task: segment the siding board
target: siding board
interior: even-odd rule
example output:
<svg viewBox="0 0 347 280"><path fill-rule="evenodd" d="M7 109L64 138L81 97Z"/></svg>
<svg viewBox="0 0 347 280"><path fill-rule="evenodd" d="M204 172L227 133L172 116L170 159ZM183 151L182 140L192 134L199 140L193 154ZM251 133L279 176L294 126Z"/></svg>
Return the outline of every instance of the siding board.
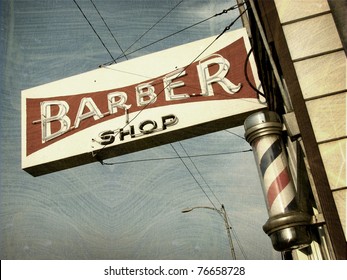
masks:
<svg viewBox="0 0 347 280"><path fill-rule="evenodd" d="M322 98L309 101L306 102L307 107L310 118L317 141L318 142L333 140L334 139L344 137L347 135L346 126L346 101L347 93L338 94Z"/></svg>
<svg viewBox="0 0 347 280"><path fill-rule="evenodd" d="M294 63L294 64L299 81L302 92L305 99L317 97L330 93L346 90L346 57L344 51L341 51L329 54Z"/></svg>
<svg viewBox="0 0 347 280"><path fill-rule="evenodd" d="M333 194L336 204L338 212L342 225L346 239L347 239L347 232L346 213L347 209L346 205L347 195L347 189L341 189L343 190L334 191Z"/></svg>
<svg viewBox="0 0 347 280"><path fill-rule="evenodd" d="M311 56L342 48L342 44L339 37L333 18L331 14L324 15L302 21L283 26L283 30L288 44L292 60L302 59Z"/></svg>
<svg viewBox="0 0 347 280"><path fill-rule="evenodd" d="M289 21L298 20L298 19L328 11L329 11L329 6L326 0L290 0L292 1L284 0L275 0L277 10L280 19L283 24Z"/></svg>
<svg viewBox="0 0 347 280"><path fill-rule="evenodd" d="M347 186L346 179L346 155L347 139L341 139L341 140L325 143L319 145L319 149L322 157L325 169L327 174L330 187L332 190L343 187Z"/></svg>

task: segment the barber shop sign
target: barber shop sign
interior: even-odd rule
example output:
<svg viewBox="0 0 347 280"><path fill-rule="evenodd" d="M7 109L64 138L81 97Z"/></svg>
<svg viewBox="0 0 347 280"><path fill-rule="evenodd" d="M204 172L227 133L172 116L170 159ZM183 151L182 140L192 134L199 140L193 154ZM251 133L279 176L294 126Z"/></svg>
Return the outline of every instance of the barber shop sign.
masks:
<svg viewBox="0 0 347 280"><path fill-rule="evenodd" d="M249 114L265 107L248 82L259 88L259 82L253 57L246 61L247 53L251 49L245 29L241 29L226 33L218 39L212 37L112 65L100 67L92 71L22 91L22 168L34 176L40 175L93 162L144 149L240 125Z"/></svg>

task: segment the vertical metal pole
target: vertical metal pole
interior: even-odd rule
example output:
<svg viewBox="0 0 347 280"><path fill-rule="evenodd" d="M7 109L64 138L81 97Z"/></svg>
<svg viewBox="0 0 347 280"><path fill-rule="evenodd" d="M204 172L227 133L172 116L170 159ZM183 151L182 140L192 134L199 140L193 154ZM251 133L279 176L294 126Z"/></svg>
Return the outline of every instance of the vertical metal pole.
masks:
<svg viewBox="0 0 347 280"><path fill-rule="evenodd" d="M223 216L224 221L228 236L230 248L232 257L236 260L236 256L235 251L232 240L231 231L231 225L229 224L226 212L223 203L220 211Z"/></svg>

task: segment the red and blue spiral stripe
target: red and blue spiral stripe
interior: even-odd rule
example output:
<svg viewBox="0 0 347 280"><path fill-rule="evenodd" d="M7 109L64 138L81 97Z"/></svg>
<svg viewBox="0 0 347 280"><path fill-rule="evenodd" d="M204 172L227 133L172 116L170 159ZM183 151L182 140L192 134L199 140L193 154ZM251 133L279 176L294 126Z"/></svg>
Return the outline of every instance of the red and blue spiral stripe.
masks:
<svg viewBox="0 0 347 280"><path fill-rule="evenodd" d="M292 181L289 168L287 163L287 159L283 145L279 136L275 135L264 137L262 137L255 140L255 149L257 153L259 169L263 179L264 190L269 213L270 217L271 216L287 212L295 208L295 188Z"/></svg>

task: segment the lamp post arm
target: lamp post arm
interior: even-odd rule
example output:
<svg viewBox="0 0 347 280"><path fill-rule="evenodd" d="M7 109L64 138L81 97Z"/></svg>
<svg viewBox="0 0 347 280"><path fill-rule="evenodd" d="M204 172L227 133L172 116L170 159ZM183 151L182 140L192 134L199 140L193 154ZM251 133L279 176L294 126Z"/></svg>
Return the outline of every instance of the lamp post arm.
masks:
<svg viewBox="0 0 347 280"><path fill-rule="evenodd" d="M223 218L227 232L229 242L231 253L232 258L236 260L236 256L235 251L233 244L231 233L231 227L229 223L226 211L223 204L222 204L220 210L213 207L205 206L197 206L189 208L185 208L180 212L185 213L193 211L195 209L207 209L215 211Z"/></svg>
<svg viewBox="0 0 347 280"><path fill-rule="evenodd" d="M186 208L184 209L180 212L185 213L190 212L194 210L195 209L207 209L216 211L220 213L221 214L222 214L221 211L213 207L205 206L194 206L196 207Z"/></svg>

